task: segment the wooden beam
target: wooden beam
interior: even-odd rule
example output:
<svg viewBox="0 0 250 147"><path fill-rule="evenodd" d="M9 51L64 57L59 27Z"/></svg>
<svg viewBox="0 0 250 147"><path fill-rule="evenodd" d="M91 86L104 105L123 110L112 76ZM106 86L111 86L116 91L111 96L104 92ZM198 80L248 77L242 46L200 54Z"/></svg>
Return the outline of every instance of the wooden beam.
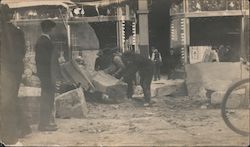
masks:
<svg viewBox="0 0 250 147"><path fill-rule="evenodd" d="M226 16L243 16L243 15L248 13L249 16L249 12L240 10L229 10L227 11L207 11L203 12L201 11L197 12L193 12L187 13L186 12L185 17L214 17L219 16L217 17Z"/></svg>
<svg viewBox="0 0 250 147"><path fill-rule="evenodd" d="M83 17L75 18L71 18L67 21L69 24L76 23L83 23L83 22L87 23L100 22L117 21L125 20L126 21L132 21L135 19L131 17L129 17L129 18L125 16L120 17L114 16L96 16L92 17ZM19 24L29 24L38 23L44 20L46 20L49 18L46 18L42 19L25 19L17 20L13 20L11 21ZM63 23L63 20L61 19L49 19L52 20L58 23Z"/></svg>

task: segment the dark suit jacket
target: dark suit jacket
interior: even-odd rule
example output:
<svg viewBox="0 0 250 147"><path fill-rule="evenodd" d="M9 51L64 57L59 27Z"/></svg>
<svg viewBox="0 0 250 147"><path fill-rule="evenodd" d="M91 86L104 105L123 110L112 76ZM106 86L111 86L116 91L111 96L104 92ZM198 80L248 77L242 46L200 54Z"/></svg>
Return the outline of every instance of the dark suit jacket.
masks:
<svg viewBox="0 0 250 147"><path fill-rule="evenodd" d="M4 30L2 30L1 37L1 63L5 68L6 69L11 71L19 76L21 76L22 73L24 69L23 60L23 59L25 55L25 42L24 35L23 31L14 26L13 24L9 23L8 24L4 24Z"/></svg>
<svg viewBox="0 0 250 147"><path fill-rule="evenodd" d="M37 69L37 73L40 79L43 78L51 78L51 74L52 72L51 68L52 64L52 55L54 51L54 46L51 40L47 37L42 35L38 40L35 47L36 52L36 56L35 57Z"/></svg>

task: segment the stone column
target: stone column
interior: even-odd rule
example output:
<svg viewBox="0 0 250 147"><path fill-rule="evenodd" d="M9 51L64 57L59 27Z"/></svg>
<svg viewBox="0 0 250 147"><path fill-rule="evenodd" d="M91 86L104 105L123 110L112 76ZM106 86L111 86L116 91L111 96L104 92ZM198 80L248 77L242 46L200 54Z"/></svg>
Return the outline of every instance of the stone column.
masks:
<svg viewBox="0 0 250 147"><path fill-rule="evenodd" d="M125 22L124 17L122 13L122 9L123 8L119 7L117 9L117 15L118 19L117 23L116 27L117 25L117 46L120 47L122 53L123 51L124 53L125 37Z"/></svg>
<svg viewBox="0 0 250 147"><path fill-rule="evenodd" d="M137 12L139 16L139 47L141 55L142 55L148 58L149 56L149 36L148 19L148 12L149 14L148 7L148 1L146 0L138 0L138 8L139 8Z"/></svg>

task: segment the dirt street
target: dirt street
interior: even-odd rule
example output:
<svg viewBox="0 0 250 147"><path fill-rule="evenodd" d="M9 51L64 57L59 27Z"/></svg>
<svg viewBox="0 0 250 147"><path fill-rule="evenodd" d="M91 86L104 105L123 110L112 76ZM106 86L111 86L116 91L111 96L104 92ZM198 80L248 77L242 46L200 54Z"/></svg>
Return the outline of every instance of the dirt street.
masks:
<svg viewBox="0 0 250 147"><path fill-rule="evenodd" d="M125 102L120 104L110 104L88 103L89 111L88 117L84 119L57 119L57 123L60 129L56 132L38 132L36 124L33 127L33 133L21 140L25 146L34 145L53 145L90 146L174 146L183 146L206 145L213 146L217 145L230 146L234 145L239 146L245 146L249 144L249 138L238 135L231 131L224 123L220 113L220 109L216 108L212 108L204 109L199 102L196 102L187 97L161 97L159 98L152 98L155 103L152 107L147 108L143 107L143 103L139 100L125 100Z"/></svg>

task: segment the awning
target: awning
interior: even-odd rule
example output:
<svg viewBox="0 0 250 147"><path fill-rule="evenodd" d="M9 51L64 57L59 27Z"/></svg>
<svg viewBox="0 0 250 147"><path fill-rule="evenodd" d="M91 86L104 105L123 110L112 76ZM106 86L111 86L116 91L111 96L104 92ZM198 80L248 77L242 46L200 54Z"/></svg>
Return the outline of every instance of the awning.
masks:
<svg viewBox="0 0 250 147"><path fill-rule="evenodd" d="M34 0L36 1L32 0L25 0L27 1L21 0L2 0L2 3L8 4L10 8L21 8L28 7L45 6L61 6L67 8L67 9L72 6L76 6L75 3L74 3L69 0Z"/></svg>
<svg viewBox="0 0 250 147"><path fill-rule="evenodd" d="M111 6L109 5L117 4L121 4L125 2L128 2L128 0L98 0L94 1L88 1L80 2L76 2L76 4L87 6L102 7Z"/></svg>

